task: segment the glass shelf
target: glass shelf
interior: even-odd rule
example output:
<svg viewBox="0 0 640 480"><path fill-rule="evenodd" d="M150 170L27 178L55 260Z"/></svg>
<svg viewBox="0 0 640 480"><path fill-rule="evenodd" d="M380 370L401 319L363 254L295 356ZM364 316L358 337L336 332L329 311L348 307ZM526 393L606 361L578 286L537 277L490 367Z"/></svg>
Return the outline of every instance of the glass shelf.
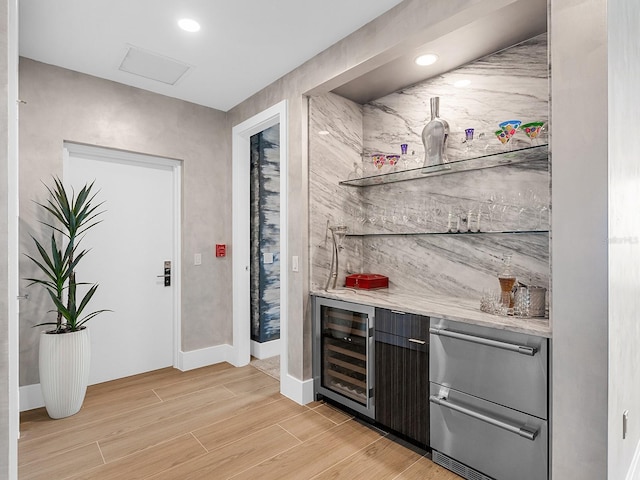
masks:
<svg viewBox="0 0 640 480"><path fill-rule="evenodd" d="M364 187L425 178L449 174L517 164L538 161L548 161L548 146L547 144L509 151L454 161L441 165L432 166L387 173L355 179L346 180L339 182L340 185L358 187Z"/></svg>
<svg viewBox="0 0 640 480"><path fill-rule="evenodd" d="M443 236L482 235L518 234L548 234L550 230L510 230L508 231L491 231L469 232L404 232L406 233L398 232L388 232L366 233L347 233L345 237L368 237L391 236Z"/></svg>

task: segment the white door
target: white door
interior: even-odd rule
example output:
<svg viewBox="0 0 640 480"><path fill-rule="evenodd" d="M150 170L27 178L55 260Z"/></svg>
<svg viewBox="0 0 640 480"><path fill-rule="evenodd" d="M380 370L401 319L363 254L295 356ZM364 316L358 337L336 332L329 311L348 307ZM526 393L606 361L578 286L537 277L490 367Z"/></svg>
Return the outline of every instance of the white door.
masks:
<svg viewBox="0 0 640 480"><path fill-rule="evenodd" d="M174 355L177 343L177 274L176 252L178 216L177 195L179 168L176 161L66 143L65 184L78 190L88 182L96 181L94 190L100 190L96 200L104 201L102 222L88 231L82 242L83 249L92 249L81 262L77 270L77 280L100 284L97 292L89 306L87 313L100 309L108 309L114 311L100 314L89 322L92 352L89 383L93 384L174 365ZM171 262L171 286L165 286L163 275L165 261Z"/></svg>

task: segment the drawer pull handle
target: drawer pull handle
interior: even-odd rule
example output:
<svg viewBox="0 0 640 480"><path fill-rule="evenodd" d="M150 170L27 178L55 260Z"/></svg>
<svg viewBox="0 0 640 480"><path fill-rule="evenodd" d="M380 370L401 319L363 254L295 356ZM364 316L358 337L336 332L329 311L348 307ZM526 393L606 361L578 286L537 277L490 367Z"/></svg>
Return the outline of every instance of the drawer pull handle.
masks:
<svg viewBox="0 0 640 480"><path fill-rule="evenodd" d="M524 355L533 356L538 352L537 348L533 347L508 343L482 337L452 331L445 328L430 327L429 332L433 334L461 340L479 344L503 349Z"/></svg>
<svg viewBox="0 0 640 480"><path fill-rule="evenodd" d="M426 343L426 341L412 338L409 338L408 341L412 343L420 344L421 345L425 345Z"/></svg>
<svg viewBox="0 0 640 480"><path fill-rule="evenodd" d="M526 426L519 426L513 425L467 408L450 402L445 398L432 395L430 397L430 402L434 403L466 415L518 435L529 440L534 441L538 434L538 430L534 430Z"/></svg>

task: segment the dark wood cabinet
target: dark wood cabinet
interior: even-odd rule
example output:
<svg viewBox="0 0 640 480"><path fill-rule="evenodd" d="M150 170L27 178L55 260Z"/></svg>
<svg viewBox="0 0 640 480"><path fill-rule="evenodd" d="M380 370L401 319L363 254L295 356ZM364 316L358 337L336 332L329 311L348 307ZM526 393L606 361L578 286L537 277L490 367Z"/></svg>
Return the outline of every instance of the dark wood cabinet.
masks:
<svg viewBox="0 0 640 480"><path fill-rule="evenodd" d="M382 309L376 309L375 344L375 378L376 421L381 424L423 446L429 446L429 318L422 316Z"/></svg>

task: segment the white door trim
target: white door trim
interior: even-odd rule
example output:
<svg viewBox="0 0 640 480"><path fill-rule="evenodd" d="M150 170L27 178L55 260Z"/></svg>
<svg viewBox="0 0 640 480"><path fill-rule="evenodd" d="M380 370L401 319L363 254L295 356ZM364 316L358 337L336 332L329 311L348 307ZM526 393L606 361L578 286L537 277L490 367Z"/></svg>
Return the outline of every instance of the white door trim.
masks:
<svg viewBox="0 0 640 480"><path fill-rule="evenodd" d="M98 160L128 164L148 166L162 166L171 168L173 180L173 194L174 202L172 215L173 221L173 245L174 245L172 270L178 273L172 276L173 308L173 366L178 369L180 360L181 346L181 226L181 188L182 162L178 160L150 155L88 145L64 141L63 154L63 180L68 175L69 167L69 154L72 153Z"/></svg>
<svg viewBox="0 0 640 480"><path fill-rule="evenodd" d="M233 243L232 258L233 280L233 352L229 362L236 366L243 366L250 362L250 137L276 124L280 124L280 258L280 376L281 392L291 398L286 392L291 390L287 382L294 379L288 376L288 233L288 134L287 101L284 100L232 128L232 221Z"/></svg>

